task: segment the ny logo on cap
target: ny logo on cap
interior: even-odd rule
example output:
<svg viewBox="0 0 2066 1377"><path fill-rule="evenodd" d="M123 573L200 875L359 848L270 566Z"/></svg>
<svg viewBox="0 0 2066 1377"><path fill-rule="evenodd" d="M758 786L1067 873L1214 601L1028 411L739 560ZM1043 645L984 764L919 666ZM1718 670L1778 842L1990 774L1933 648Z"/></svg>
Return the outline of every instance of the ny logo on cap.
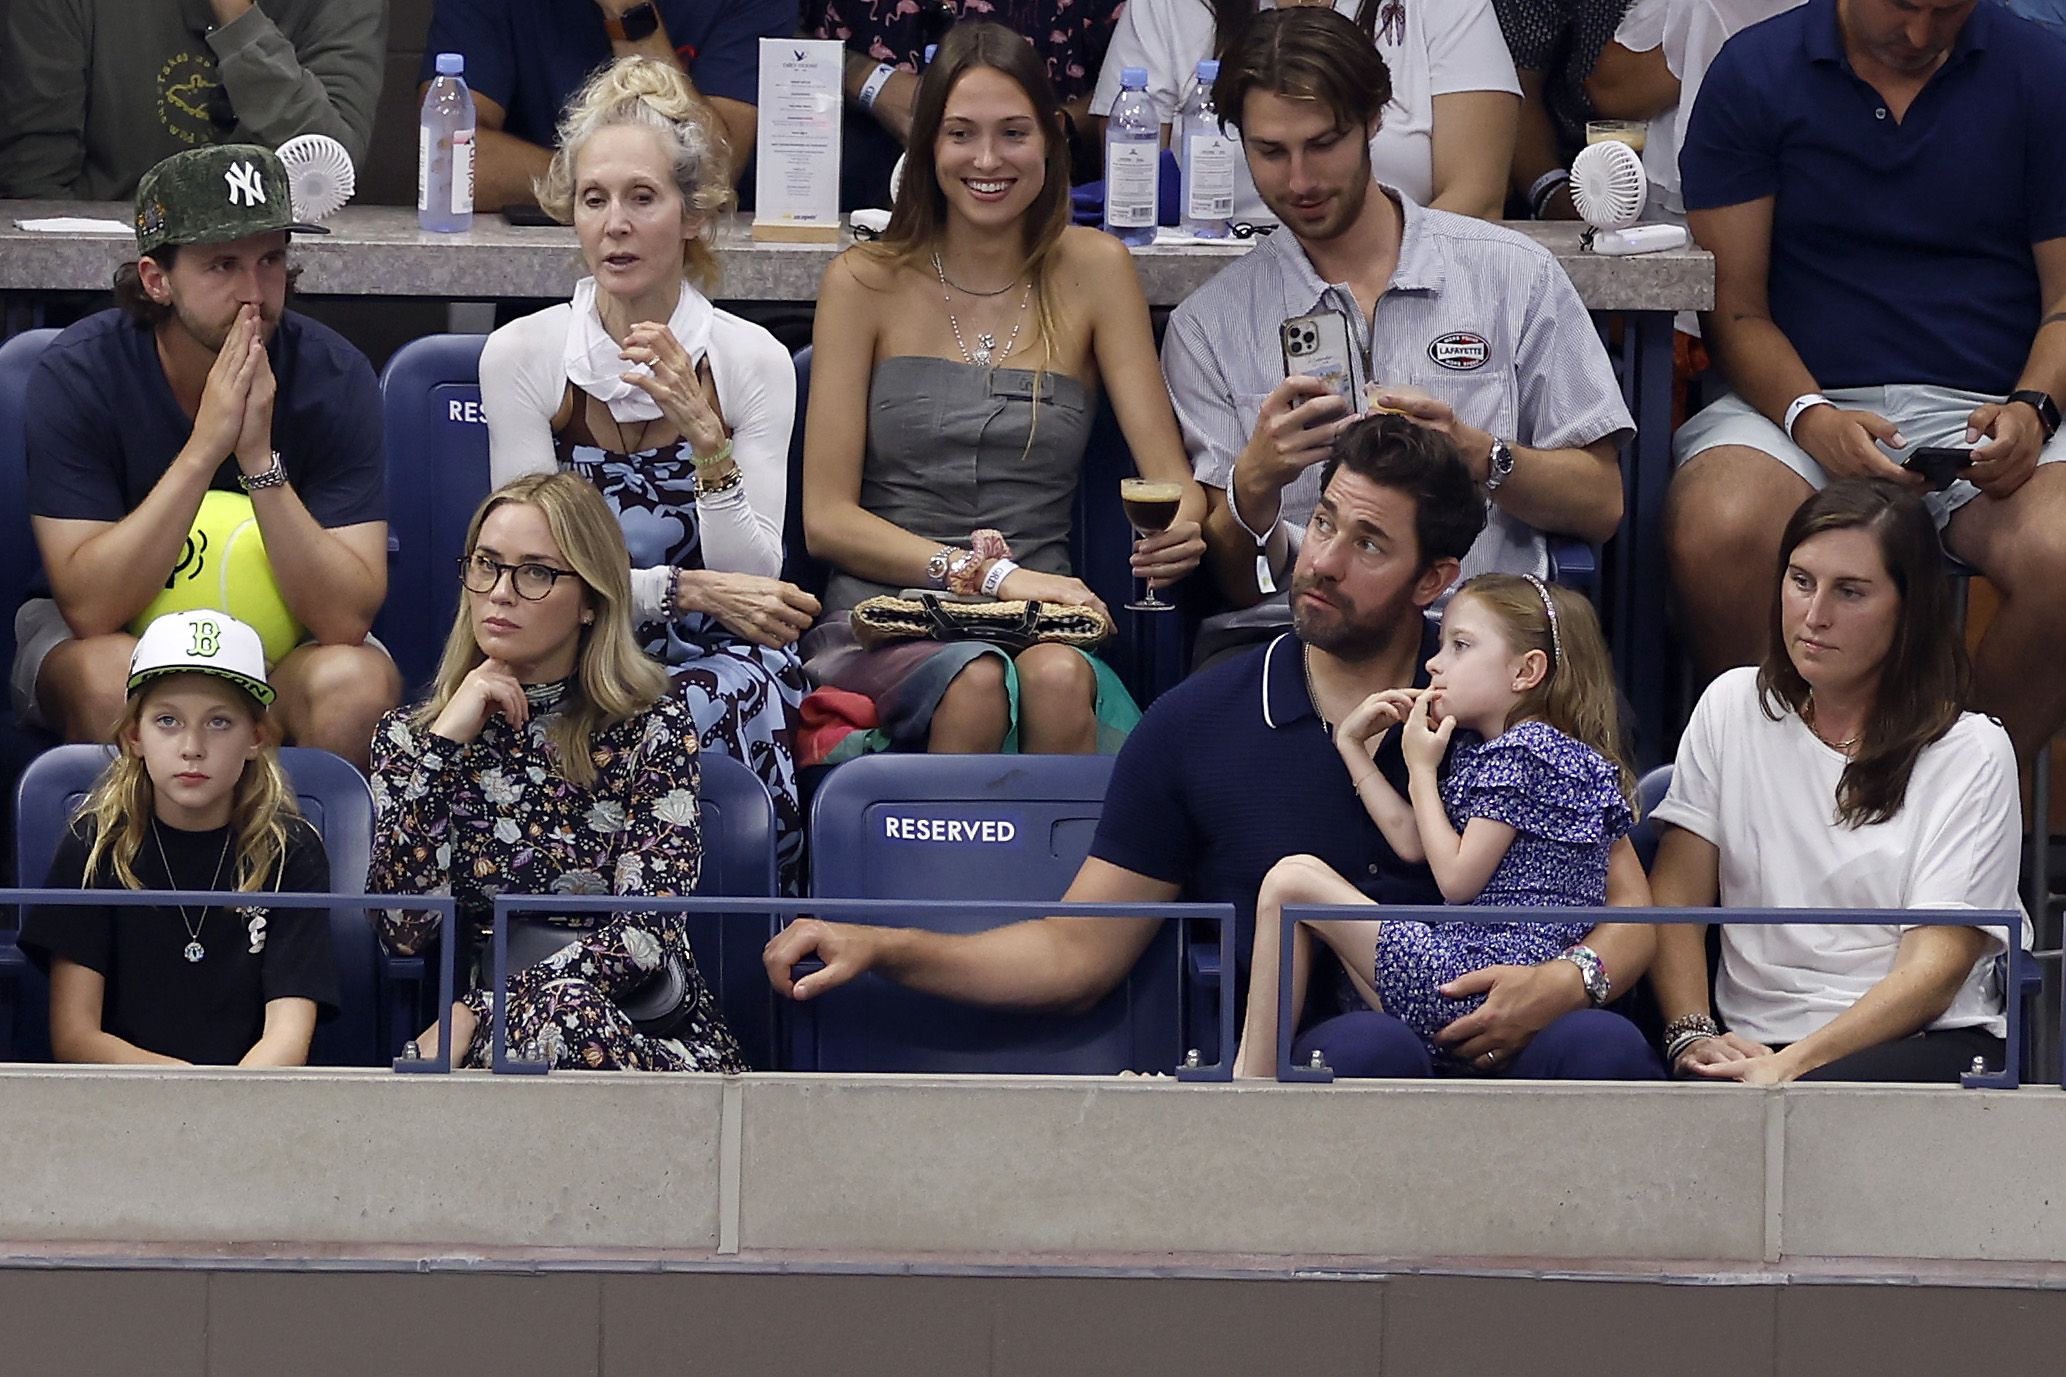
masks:
<svg viewBox="0 0 2066 1377"><path fill-rule="evenodd" d="M228 187L228 200L230 205L237 205L241 196L243 204L253 206L265 203L266 197L259 171L255 165L247 161L232 165L224 174Z"/></svg>

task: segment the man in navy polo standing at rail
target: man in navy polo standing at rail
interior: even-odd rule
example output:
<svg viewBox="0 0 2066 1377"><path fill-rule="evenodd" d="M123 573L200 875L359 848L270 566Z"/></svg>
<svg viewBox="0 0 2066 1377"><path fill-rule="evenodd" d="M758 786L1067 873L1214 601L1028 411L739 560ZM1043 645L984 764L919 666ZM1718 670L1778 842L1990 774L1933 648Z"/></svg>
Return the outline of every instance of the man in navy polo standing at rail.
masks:
<svg viewBox="0 0 2066 1377"><path fill-rule="evenodd" d="M2002 601L1975 655L1976 705L2001 717L2027 759L2066 719L2066 679L2055 672L2066 642L2066 470L2057 399L2066 392L2066 42L1995 4L1969 0L1815 0L1733 36L1709 69L1681 151L1682 186L1694 235L1716 258L1716 297L1705 340L1732 389L1679 431L1667 529L1675 582L1697 647L1714 672L1763 657L1781 532L1792 511L1830 478L1870 474L1924 488L1898 461L1922 447L1972 448L1961 480L1927 498L1949 552L1984 572Z"/></svg>

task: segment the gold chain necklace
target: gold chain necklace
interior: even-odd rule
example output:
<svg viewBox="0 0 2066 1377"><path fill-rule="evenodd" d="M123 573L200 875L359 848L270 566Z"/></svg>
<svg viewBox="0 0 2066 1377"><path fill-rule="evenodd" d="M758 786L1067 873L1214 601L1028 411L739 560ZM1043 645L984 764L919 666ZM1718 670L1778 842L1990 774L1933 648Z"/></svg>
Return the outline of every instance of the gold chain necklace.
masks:
<svg viewBox="0 0 2066 1377"><path fill-rule="evenodd" d="M1816 722L1812 691L1805 701L1801 715L1804 722L1819 741L1841 754L1849 755L1862 739L1862 734L1843 741L1831 741L1821 733Z"/></svg>

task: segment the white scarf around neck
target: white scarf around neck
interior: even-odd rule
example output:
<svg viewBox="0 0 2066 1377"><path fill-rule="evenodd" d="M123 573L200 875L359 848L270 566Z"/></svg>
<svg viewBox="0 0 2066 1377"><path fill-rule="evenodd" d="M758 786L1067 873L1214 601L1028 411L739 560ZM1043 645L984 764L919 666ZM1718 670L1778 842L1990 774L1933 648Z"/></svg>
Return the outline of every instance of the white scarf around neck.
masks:
<svg viewBox="0 0 2066 1377"><path fill-rule="evenodd" d="M659 405L643 390L621 376L632 371L650 376L650 366L631 363L620 357L621 345L605 330L597 306L597 286L593 277L584 277L575 285L564 355L565 374L571 382L607 405L613 419L621 424L656 420L663 414ZM690 283L684 280L676 307L666 325L693 363L707 355L715 307Z"/></svg>

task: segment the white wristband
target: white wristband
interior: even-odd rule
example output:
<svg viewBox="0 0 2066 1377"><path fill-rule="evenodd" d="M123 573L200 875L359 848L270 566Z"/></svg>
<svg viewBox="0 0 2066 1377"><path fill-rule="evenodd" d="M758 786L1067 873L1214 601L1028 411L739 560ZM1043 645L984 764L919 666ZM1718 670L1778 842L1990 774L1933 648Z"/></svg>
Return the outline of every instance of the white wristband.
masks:
<svg viewBox="0 0 2066 1377"><path fill-rule="evenodd" d="M857 103L863 111L870 111L884 86L897 70L895 66L885 63L878 65L865 81L857 95Z"/></svg>
<svg viewBox="0 0 2066 1377"><path fill-rule="evenodd" d="M1829 398L1817 392L1811 392L1802 395L1793 400L1787 409L1784 418L1783 428L1789 440L1793 440L1796 423L1802 413L1813 407L1821 405L1835 406Z"/></svg>
<svg viewBox="0 0 2066 1377"><path fill-rule="evenodd" d="M981 582L980 591L984 597L996 597L1002 584L1009 575L1018 570L1020 566L1008 558L999 558L994 561Z"/></svg>

